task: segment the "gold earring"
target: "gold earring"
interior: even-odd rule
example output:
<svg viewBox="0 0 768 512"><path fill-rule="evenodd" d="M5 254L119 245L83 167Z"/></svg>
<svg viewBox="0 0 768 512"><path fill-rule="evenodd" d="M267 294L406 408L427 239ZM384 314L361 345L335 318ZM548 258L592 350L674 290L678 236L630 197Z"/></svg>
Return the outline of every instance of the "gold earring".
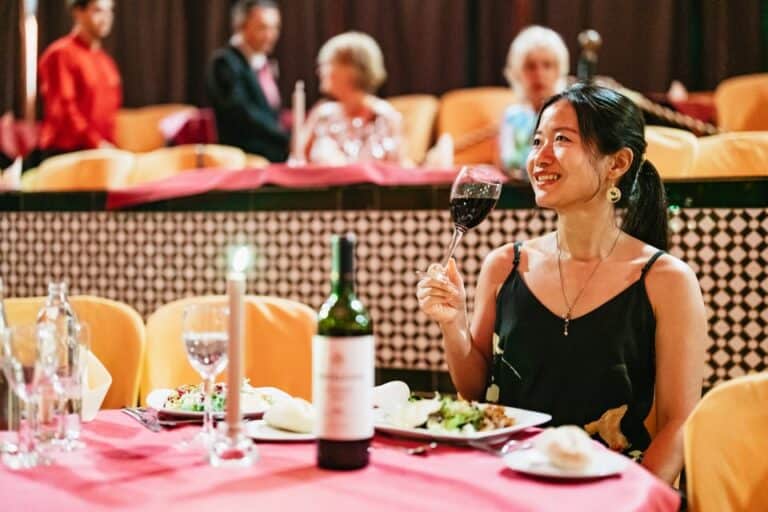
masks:
<svg viewBox="0 0 768 512"><path fill-rule="evenodd" d="M618 202L621 198L622 194L619 188L613 185L607 190L606 196L609 201L614 204Z"/></svg>

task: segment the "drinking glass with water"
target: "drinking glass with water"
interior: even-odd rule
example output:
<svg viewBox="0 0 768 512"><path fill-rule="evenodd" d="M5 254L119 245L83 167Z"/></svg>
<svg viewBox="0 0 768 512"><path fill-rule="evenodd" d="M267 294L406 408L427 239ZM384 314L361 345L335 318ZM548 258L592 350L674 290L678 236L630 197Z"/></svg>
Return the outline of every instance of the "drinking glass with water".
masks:
<svg viewBox="0 0 768 512"><path fill-rule="evenodd" d="M227 367L228 357L228 326L229 310L225 303L211 303L209 304L193 304L186 307L183 314L183 342L188 359L192 367L200 374L204 381L204 392L205 398L203 420L203 427L195 439L206 445L214 439L212 398L216 377Z"/></svg>

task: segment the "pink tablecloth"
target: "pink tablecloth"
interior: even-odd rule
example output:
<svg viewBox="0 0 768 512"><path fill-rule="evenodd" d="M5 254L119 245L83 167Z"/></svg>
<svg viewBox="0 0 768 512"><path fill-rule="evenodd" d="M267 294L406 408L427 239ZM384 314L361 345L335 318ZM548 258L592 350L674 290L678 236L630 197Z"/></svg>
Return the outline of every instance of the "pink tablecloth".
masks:
<svg viewBox="0 0 768 512"><path fill-rule="evenodd" d="M452 169L403 168L395 165L375 163L362 163L340 167L318 166L290 167L284 164L274 164L262 169L249 169L238 171L224 171L217 169L210 169L190 171L165 179L121 190L109 191L107 199L107 209L119 209L145 203L200 194L213 190L226 191L254 189L266 184L297 188L306 188L336 186L369 183L383 186L404 185L439 185L452 183L457 171ZM501 173L500 179L505 179Z"/></svg>
<svg viewBox="0 0 768 512"><path fill-rule="evenodd" d="M367 512L432 510L469 512L474 511L671 511L677 509L679 498L671 489L634 463L619 477L574 483L530 479L505 468L501 459L472 449L440 446L425 458L407 455L396 447L402 443L377 436L373 443L372 462L366 469L352 472L335 472L320 470L314 464L315 449L313 444L259 444L260 460L250 469L215 469L208 466L200 451L182 452L172 446L193 431L184 429L156 434L148 431L117 411L107 411L85 427L86 451L70 456L66 463L16 473L0 467L0 491L2 510L32 512L111 510L172 511L287 511L362 510Z"/></svg>

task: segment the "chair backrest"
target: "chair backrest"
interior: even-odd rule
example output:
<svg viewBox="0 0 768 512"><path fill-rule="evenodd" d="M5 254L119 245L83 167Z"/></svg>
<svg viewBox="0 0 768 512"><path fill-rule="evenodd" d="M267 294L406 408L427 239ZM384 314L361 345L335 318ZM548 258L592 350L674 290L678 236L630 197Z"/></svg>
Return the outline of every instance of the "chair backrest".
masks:
<svg viewBox="0 0 768 512"><path fill-rule="evenodd" d="M731 131L747 131L768 130L768 73L732 77L723 81L716 88L714 98L717 111L718 125L721 129Z"/></svg>
<svg viewBox="0 0 768 512"><path fill-rule="evenodd" d="M170 115L186 110L191 111L197 109L193 105L181 104L160 104L132 109L122 109L118 112L116 120L116 146L122 149L134 152L145 152L154 150L165 146L166 141L160 129L160 121Z"/></svg>
<svg viewBox="0 0 768 512"><path fill-rule="evenodd" d="M698 151L690 175L695 178L706 177L735 177L768 176L768 131L761 132L733 132L698 138Z"/></svg>
<svg viewBox="0 0 768 512"><path fill-rule="evenodd" d="M435 96L420 94L405 95L387 98L388 102L403 116L403 137L405 141L407 154L412 163L418 164L422 162L432 141L435 121L439 104L438 100Z"/></svg>
<svg viewBox="0 0 768 512"><path fill-rule="evenodd" d="M514 94L509 88L497 87L480 87L450 91L441 97L438 117L438 134L449 133L454 139L456 150L454 160L456 164L473 163L492 163L496 162L498 128L506 108L514 102ZM462 142L472 139L481 134L488 136L477 137L483 140L461 150Z"/></svg>
<svg viewBox="0 0 768 512"><path fill-rule="evenodd" d="M311 399L311 340L316 328L316 313L307 306L291 300L260 296L248 296L246 300L245 351L244 374L253 386L275 386L295 396ZM226 302L226 296L207 296L182 299L162 306L147 318L147 350L140 392L142 404L152 390L160 388L171 388L184 384L198 383L202 379L189 364L182 342L182 318L184 309L188 304ZM219 378L224 378L225 371Z"/></svg>
<svg viewBox="0 0 768 512"><path fill-rule="evenodd" d="M658 126L646 126L645 136L647 143L646 156L649 161L653 163L663 178L687 177L690 173L698 151L698 145L696 136L690 132L680 129Z"/></svg>
<svg viewBox="0 0 768 512"><path fill-rule="evenodd" d="M137 156L136 165L129 178L129 184L138 184L165 178L190 170L204 168L240 169L246 166L247 159L246 155L241 149L229 146L209 144L192 144L158 149Z"/></svg>
<svg viewBox="0 0 768 512"><path fill-rule="evenodd" d="M34 180L28 181L25 190L34 191L106 190L125 186L135 166L135 157L132 153L115 149L96 149L75 152L59 155L49 158L42 162L35 172Z"/></svg>
<svg viewBox="0 0 768 512"><path fill-rule="evenodd" d="M143 363L146 339L144 324L140 315L132 308L126 304L111 300L92 296L71 296L70 302L79 320L88 324L91 332L91 350L112 375L112 384L101 407L109 409L133 406L137 403L141 367ZM9 298L4 301L10 325L31 323L35 321L38 313L46 300L42 297L32 298Z"/></svg>
<svg viewBox="0 0 768 512"><path fill-rule="evenodd" d="M766 460L768 449L768 372L735 378L716 387L706 394L689 417L684 427L684 445L688 504L691 512L748 511L768 510L768 464Z"/></svg>

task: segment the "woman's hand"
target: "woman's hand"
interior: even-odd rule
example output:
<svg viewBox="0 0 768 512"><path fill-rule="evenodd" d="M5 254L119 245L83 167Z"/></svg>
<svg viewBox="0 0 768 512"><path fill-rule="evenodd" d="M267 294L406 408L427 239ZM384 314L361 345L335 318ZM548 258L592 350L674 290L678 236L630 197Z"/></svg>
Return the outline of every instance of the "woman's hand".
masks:
<svg viewBox="0 0 768 512"><path fill-rule="evenodd" d="M437 322L442 326L453 323L462 317L466 318L466 293L462 279L457 269L455 261L452 257L445 269L439 264L435 263L430 266L425 277L417 284L417 296L420 308L429 318Z"/></svg>

